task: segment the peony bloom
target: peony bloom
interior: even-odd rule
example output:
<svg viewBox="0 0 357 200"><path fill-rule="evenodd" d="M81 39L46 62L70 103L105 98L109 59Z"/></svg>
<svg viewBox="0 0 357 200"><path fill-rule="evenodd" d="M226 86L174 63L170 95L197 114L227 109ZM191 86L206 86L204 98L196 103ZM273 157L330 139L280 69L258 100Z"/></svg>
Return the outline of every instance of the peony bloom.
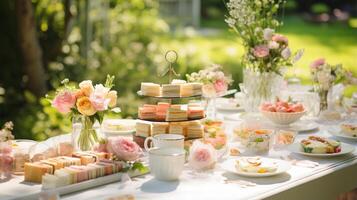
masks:
<svg viewBox="0 0 357 200"><path fill-rule="evenodd" d="M60 112L64 114L65 114L69 113L74 106L76 101L76 97L75 96L72 92L68 91L63 91L57 95L52 102L52 106L54 107Z"/></svg>
<svg viewBox="0 0 357 200"><path fill-rule="evenodd" d="M110 89L106 87L101 84L96 84L94 89L94 93L93 93L94 95L99 96L105 98L107 95Z"/></svg>
<svg viewBox="0 0 357 200"><path fill-rule="evenodd" d="M227 91L228 87L227 83L222 79L218 79L220 80L216 80L214 84L214 87L217 93L218 93L222 92Z"/></svg>
<svg viewBox="0 0 357 200"><path fill-rule="evenodd" d="M102 111L107 110L110 102L110 99L108 98L93 94L92 94L89 99L90 99L91 104L92 104L95 109L95 110L100 111Z"/></svg>
<svg viewBox="0 0 357 200"><path fill-rule="evenodd" d="M117 92L113 90L111 92L110 90L107 96L107 97L109 100L110 98L109 107L115 107L117 103Z"/></svg>
<svg viewBox="0 0 357 200"><path fill-rule="evenodd" d="M213 84L204 84L202 88L202 91L204 96L209 98L211 97L215 97L216 95L216 90Z"/></svg>
<svg viewBox="0 0 357 200"><path fill-rule="evenodd" d="M138 144L131 140L123 137L113 137L109 139L107 147L109 152L114 154L118 159L125 161L133 161L137 160L140 156L142 152L140 146L139 148Z"/></svg>
<svg viewBox="0 0 357 200"><path fill-rule="evenodd" d="M214 167L214 166L217 161L217 157L216 152L212 145L210 144L205 144L197 140L196 140L191 147L189 152L190 152L188 160L190 166L195 169L200 170L210 169Z"/></svg>
<svg viewBox="0 0 357 200"><path fill-rule="evenodd" d="M279 47L279 43L278 43L274 41L270 41L268 45L269 49L278 49Z"/></svg>
<svg viewBox="0 0 357 200"><path fill-rule="evenodd" d="M287 37L284 36L280 34L274 34L272 37L272 41L273 41L287 45L288 45L288 41Z"/></svg>
<svg viewBox="0 0 357 200"><path fill-rule="evenodd" d="M253 52L254 56L259 58L263 58L269 55L269 48L265 45L260 45L255 47Z"/></svg>
<svg viewBox="0 0 357 200"><path fill-rule="evenodd" d="M274 33L274 30L269 28L265 28L263 31L263 35L264 39L268 41L271 40L272 37Z"/></svg>
<svg viewBox="0 0 357 200"><path fill-rule="evenodd" d="M80 98L77 101L76 105L79 112L84 115L89 116L93 115L97 112L96 111L91 102L89 98L85 96Z"/></svg>
<svg viewBox="0 0 357 200"><path fill-rule="evenodd" d="M320 66L325 65L325 59L324 58L320 58L316 60L311 63L310 66L311 69L318 69Z"/></svg>
<svg viewBox="0 0 357 200"><path fill-rule="evenodd" d="M281 53L281 55L284 59L288 59L291 55L291 52L289 48L287 47L284 49L283 50Z"/></svg>
<svg viewBox="0 0 357 200"><path fill-rule="evenodd" d="M86 81L81 81L83 82L79 83L80 90L81 89L82 94L84 94L86 96L90 96L90 95L94 90L94 86L93 88L92 81L90 80L84 80Z"/></svg>

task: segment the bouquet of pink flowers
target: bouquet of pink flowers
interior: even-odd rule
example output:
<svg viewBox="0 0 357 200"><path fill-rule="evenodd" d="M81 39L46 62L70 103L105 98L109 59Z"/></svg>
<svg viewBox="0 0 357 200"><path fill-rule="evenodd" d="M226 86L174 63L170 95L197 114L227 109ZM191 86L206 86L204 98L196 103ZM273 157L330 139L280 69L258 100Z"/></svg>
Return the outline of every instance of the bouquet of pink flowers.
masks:
<svg viewBox="0 0 357 200"><path fill-rule="evenodd" d="M291 66L301 58L303 51L301 50L294 54L292 53L288 43L288 38L280 34L275 33L275 30L283 24L276 19L279 8L287 1L279 0L260 1L244 0L229 0L226 5L229 12L225 20L229 27L235 31L239 36L242 39L243 45L246 51L242 63L246 67L250 68L254 71L262 73L267 72L274 72L280 74L280 68L283 67Z"/></svg>
<svg viewBox="0 0 357 200"><path fill-rule="evenodd" d="M70 85L68 78L61 82L64 86L57 90L55 95L52 100L52 106L60 112L64 114L69 114L73 117L80 117L82 126L81 131L76 144L81 150L89 150L93 145L99 141L95 129L93 129L93 124L97 121L101 123L106 112L120 112L120 108L116 107L117 101L117 92L111 89L113 85L114 76L108 76L105 84L97 84L93 87L92 81L88 80L83 81L77 86Z"/></svg>
<svg viewBox="0 0 357 200"><path fill-rule="evenodd" d="M343 69L341 64L333 65L327 64L324 58L320 58L312 62L310 66L312 77L314 84L314 90L319 94L320 100L320 110L326 110L328 107L327 97L330 89L333 85L343 81L345 79L346 75L346 71Z"/></svg>
<svg viewBox="0 0 357 200"><path fill-rule="evenodd" d="M224 93L228 90L228 86L233 82L231 76L226 76L222 70L221 71L222 67L218 65L212 65L212 66L206 69L201 70L197 73L195 72L191 74L186 75L188 82L198 82L203 84L203 95L208 98L217 96Z"/></svg>
<svg viewBox="0 0 357 200"><path fill-rule="evenodd" d="M3 177L1 176L10 177L14 159L12 155L12 147L11 140L15 139L14 138L12 134L13 127L13 123L8 121L0 131L0 179Z"/></svg>

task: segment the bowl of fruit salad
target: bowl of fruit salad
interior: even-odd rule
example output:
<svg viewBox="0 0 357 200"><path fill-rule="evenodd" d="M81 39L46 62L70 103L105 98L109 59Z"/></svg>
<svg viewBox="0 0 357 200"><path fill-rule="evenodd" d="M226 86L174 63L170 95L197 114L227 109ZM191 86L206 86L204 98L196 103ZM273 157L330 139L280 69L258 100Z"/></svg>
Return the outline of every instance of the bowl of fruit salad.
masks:
<svg viewBox="0 0 357 200"><path fill-rule="evenodd" d="M280 125L288 125L297 121L304 115L306 111L304 107L301 103L296 103L292 102L284 101L277 99L277 101L273 103L267 102L262 104L260 108L260 110L263 116L274 123Z"/></svg>

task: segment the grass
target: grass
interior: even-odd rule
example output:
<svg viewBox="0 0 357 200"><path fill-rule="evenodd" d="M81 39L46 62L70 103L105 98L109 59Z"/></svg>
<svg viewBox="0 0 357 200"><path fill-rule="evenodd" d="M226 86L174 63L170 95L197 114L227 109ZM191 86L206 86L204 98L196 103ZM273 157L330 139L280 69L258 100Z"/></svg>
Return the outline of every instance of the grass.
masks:
<svg viewBox="0 0 357 200"><path fill-rule="evenodd" d="M345 69L351 70L357 76L357 28L352 28L345 24L341 23L327 24L314 24L303 21L299 16L286 16L284 22L284 26L278 31L288 37L290 46L293 50L304 49L305 53L302 59L297 63L295 67L289 69L288 75L295 74L302 79L304 83L309 83L310 79L309 64L315 59L323 57L331 64L335 64L342 63ZM238 83L242 81L240 62L240 58L244 52L239 40L234 32L229 30L223 19L217 20L204 20L202 23L202 29L213 29L215 33L200 34L200 33L188 30L179 31L173 34L162 37L161 41L167 49L176 49L180 55L179 62L182 68L187 68L195 69L209 63L217 63L223 65L227 71L233 74L234 80ZM357 90L356 85L353 90Z"/></svg>

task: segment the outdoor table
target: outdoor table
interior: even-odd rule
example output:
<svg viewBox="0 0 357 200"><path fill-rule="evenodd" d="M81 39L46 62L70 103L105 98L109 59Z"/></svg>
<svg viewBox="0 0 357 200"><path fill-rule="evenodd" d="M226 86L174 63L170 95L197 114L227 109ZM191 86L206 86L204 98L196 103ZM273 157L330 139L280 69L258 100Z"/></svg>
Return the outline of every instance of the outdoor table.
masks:
<svg viewBox="0 0 357 200"><path fill-rule="evenodd" d="M287 151L276 151L274 150L269 153L269 157L275 158L279 158L283 155L289 155L297 160L301 159L314 161L320 164L314 168L292 165L291 169L285 173L275 176L269 177L251 178L239 176L225 171L220 167L220 163L217 164L214 170L203 172L197 172L190 170L187 166L181 176L179 181L169 182L164 182L156 180L153 176L149 174L137 177L125 182L117 182L61 196L61 199L69 200L90 199L106 199L110 197L128 194L134 195L136 199L203 199L283 199L296 200L307 199L323 200L334 199L340 194L351 190L357 187L357 152L344 156L324 158L310 157L294 154ZM0 183L0 199L30 199L23 196L32 189L28 188L24 193L20 190L25 186L15 187L18 183L14 180L4 183ZM319 130L314 132L304 133L298 135L297 140L301 139L313 134L330 137L325 125L320 125ZM234 182L236 180L242 180L257 184L255 186L249 186L245 187ZM225 124L228 130L240 122L225 120ZM342 139L340 141L357 146L356 142ZM40 186L32 186L33 190L39 190ZM225 180L231 181L227 184Z"/></svg>

